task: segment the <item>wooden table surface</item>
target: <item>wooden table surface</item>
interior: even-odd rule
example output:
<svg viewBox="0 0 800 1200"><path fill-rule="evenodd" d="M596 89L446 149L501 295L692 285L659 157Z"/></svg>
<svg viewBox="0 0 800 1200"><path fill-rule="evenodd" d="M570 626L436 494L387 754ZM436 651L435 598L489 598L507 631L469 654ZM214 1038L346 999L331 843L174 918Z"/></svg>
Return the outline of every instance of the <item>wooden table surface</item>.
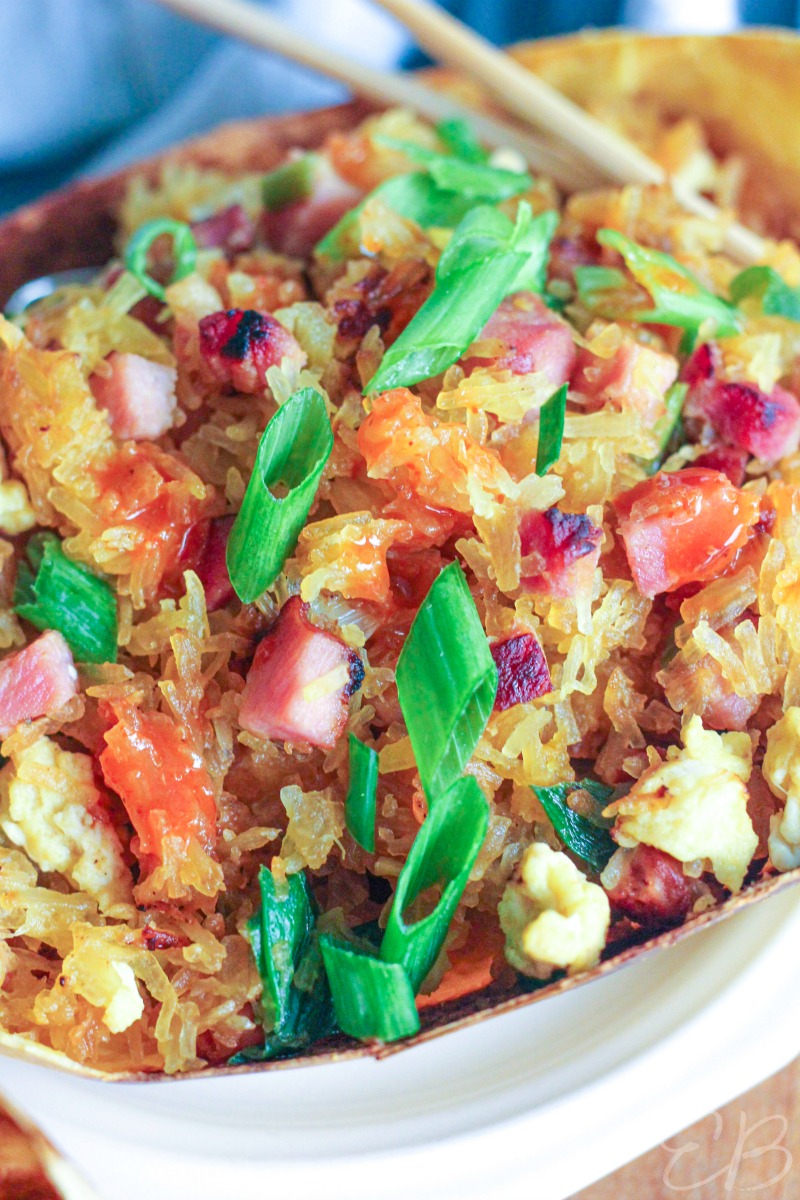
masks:
<svg viewBox="0 0 800 1200"><path fill-rule="evenodd" d="M684 1200L731 1200L752 1195L757 1200L796 1200L800 1195L800 1058L789 1067L719 1111L667 1140L666 1146L660 1146L604 1180L579 1193L573 1200Z"/></svg>

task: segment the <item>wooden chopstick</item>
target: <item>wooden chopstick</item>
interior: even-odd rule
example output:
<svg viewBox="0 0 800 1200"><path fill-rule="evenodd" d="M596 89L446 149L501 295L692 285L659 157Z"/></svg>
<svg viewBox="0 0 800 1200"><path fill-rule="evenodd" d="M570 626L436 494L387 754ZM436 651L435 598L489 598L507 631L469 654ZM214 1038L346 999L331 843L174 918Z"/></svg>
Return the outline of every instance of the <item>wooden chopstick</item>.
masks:
<svg viewBox="0 0 800 1200"><path fill-rule="evenodd" d="M572 147L582 160L593 164L609 178L620 184L672 184L677 199L686 210L703 218L722 219L721 211L709 201L670 180L663 169L626 138L610 129L519 63L428 0L373 0L379 7L396 17L432 57L475 79L508 110ZM739 223L730 223L725 230L725 249L743 263L758 262L766 253L766 244L760 236Z"/></svg>
<svg viewBox="0 0 800 1200"><path fill-rule="evenodd" d="M448 118L461 117L469 121L480 140L490 147L510 147L518 151L533 169L549 176L567 190L578 190L597 185L601 178L597 170L568 151L518 127L477 112L445 94L434 91L410 75L373 69L299 34L274 15L244 0L156 0L163 6L193 20L266 50L271 51L349 86L356 92L381 103L411 108L435 123Z"/></svg>

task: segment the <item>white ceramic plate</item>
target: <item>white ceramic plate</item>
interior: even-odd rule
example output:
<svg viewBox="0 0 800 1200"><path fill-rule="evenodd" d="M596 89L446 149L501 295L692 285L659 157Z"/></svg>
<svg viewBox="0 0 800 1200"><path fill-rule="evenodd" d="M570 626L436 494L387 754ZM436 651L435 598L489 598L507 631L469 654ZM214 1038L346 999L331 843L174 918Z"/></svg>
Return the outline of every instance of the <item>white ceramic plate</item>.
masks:
<svg viewBox="0 0 800 1200"><path fill-rule="evenodd" d="M290 1196L295 1200L407 1200L412 1197L506 1200L513 1190L537 1200L561 1200L746 1090L800 1054L800 1029L792 1005L779 999L796 995L800 982L800 892L791 889L709 930L589 986L390 1058L227 1078L133 1085L93 1083L10 1061L0 1063L1 1087L70 1155L105 1200L228 1200L240 1196Z"/></svg>

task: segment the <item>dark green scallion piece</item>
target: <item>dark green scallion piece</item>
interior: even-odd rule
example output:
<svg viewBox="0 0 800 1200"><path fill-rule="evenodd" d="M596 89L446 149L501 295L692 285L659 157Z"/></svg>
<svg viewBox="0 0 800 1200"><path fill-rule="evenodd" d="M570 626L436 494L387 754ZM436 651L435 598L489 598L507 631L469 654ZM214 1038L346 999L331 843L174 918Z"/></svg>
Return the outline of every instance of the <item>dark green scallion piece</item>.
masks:
<svg viewBox="0 0 800 1200"><path fill-rule="evenodd" d="M544 787L532 787L560 839L569 850L588 865L594 873L601 873L617 846L610 835L609 830L613 822L602 817L602 812L612 796L613 790L600 783L587 779L580 783L567 783ZM578 789L587 792L594 802L593 810L586 817L569 806L568 797Z"/></svg>
<svg viewBox="0 0 800 1200"><path fill-rule="evenodd" d="M375 853L375 831L378 772L378 756L376 751L351 734L349 740L350 779L345 804L346 827L356 842L369 853Z"/></svg>
<svg viewBox="0 0 800 1200"><path fill-rule="evenodd" d="M375 1039L390 1042L416 1033L420 1026L414 992L406 972L401 965L384 961L350 946L345 942L326 934L321 937L321 949L332 995L337 1022L343 1032L363 1040Z"/></svg>
<svg viewBox="0 0 800 1200"><path fill-rule="evenodd" d="M564 384L549 398L541 408L539 422L539 433L535 469L537 475L542 476L558 461L562 448L565 420L568 385Z"/></svg>

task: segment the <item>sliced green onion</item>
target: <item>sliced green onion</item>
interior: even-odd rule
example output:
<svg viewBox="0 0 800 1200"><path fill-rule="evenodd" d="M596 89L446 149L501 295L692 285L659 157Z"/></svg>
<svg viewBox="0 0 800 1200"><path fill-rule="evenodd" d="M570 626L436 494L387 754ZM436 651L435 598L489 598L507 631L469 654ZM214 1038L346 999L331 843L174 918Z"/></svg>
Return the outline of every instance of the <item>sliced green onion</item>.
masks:
<svg viewBox="0 0 800 1200"><path fill-rule="evenodd" d="M346 827L355 841L370 854L375 852L375 829L378 774L378 756L376 751L351 734L349 740L350 779L345 804L345 815Z"/></svg>
<svg viewBox="0 0 800 1200"><path fill-rule="evenodd" d="M386 352L379 368L365 389L368 394L400 387L407 387L442 374L466 352L512 287L522 265L521 256L514 253L497 254L465 270L452 272L439 283L404 331Z"/></svg>
<svg viewBox="0 0 800 1200"><path fill-rule="evenodd" d="M232 585L240 599L247 604L254 601L274 582L295 545L312 506L323 471L333 448L333 435L324 400L314 389L306 388L295 393L271 419L261 438L253 471L227 546L227 564ZM275 496L271 489L281 483L289 490L284 497Z"/></svg>
<svg viewBox="0 0 800 1200"><path fill-rule="evenodd" d="M514 240L515 229L507 215L498 208L487 205L480 205L472 208L463 218L440 256L436 276L439 283L451 276L479 265L498 253L518 252Z"/></svg>
<svg viewBox="0 0 800 1200"><path fill-rule="evenodd" d="M559 460L563 441L568 385L564 383L541 407L539 421L539 434L535 470L537 475L542 476Z"/></svg>
<svg viewBox="0 0 800 1200"><path fill-rule="evenodd" d="M518 210L515 238L515 249L524 256L524 264L520 273L514 281L512 291L526 290L538 293L544 293L551 243L559 222L558 214L552 209L533 216L527 203L520 203Z"/></svg>
<svg viewBox="0 0 800 1200"><path fill-rule="evenodd" d="M77 661L87 663L117 662L117 605L115 593L109 585L86 567L71 560L64 553L59 539L52 533L38 533L31 538L26 548L27 562L20 560L14 596L14 607L17 614L41 630L56 630L63 635Z"/></svg>
<svg viewBox="0 0 800 1200"><path fill-rule="evenodd" d="M162 236L170 236L173 244L174 267L170 282L175 282L189 275L195 269L197 256L197 245L190 226L184 222L168 218L160 218L145 223L131 236L124 253L124 259L127 270L138 279L150 294L165 301L165 287L148 274L147 265L148 254L153 243Z"/></svg>
<svg viewBox="0 0 800 1200"><path fill-rule="evenodd" d="M518 172L492 167L485 163L468 162L456 157L432 151L413 142L388 136L381 135L374 138L377 143L400 152L412 162L425 168L439 188L458 193L475 201L502 202L530 190L534 181L527 172Z"/></svg>
<svg viewBox="0 0 800 1200"><path fill-rule="evenodd" d="M337 1022L343 1032L360 1039L378 1039L388 1043L416 1033L420 1027L414 991L403 967L366 954L325 933L321 939L321 949L332 995Z"/></svg>
<svg viewBox="0 0 800 1200"><path fill-rule="evenodd" d="M497 688L497 672L485 633L459 563L451 563L434 581L414 620L402 650L396 672L398 695L425 793L432 804L451 787L469 761L491 715Z"/></svg>
<svg viewBox="0 0 800 1200"><path fill-rule="evenodd" d="M656 436L658 447L656 455L642 464L649 474L654 474L660 467L665 458L678 449L681 442L682 420L682 412L688 390L688 384L677 382L670 387L664 397L666 412L653 426L653 432Z"/></svg>
<svg viewBox="0 0 800 1200"><path fill-rule="evenodd" d="M632 319L643 322L669 325L684 329L692 336L696 336L701 326L708 324L715 336L729 336L738 332L741 325L740 316L734 307L702 286L690 270L665 253L641 246L616 230L602 228L597 235L598 243L620 252L636 281L651 295L655 308L631 314Z"/></svg>
<svg viewBox="0 0 800 1200"><path fill-rule="evenodd" d="M372 393L414 384L442 373L466 351L505 297L513 291L534 286L541 280L554 225L552 213L544 213L532 219L529 205L522 202L514 225L500 210L484 206L473 208L457 227L437 269L436 285L431 295L399 337L386 352L378 370L367 386L367 392Z"/></svg>
<svg viewBox="0 0 800 1200"><path fill-rule="evenodd" d="M462 118L451 118L441 121L436 127L436 133L440 140L450 152L466 162L477 163L486 163L489 158L489 154L478 140L470 123Z"/></svg>
<svg viewBox="0 0 800 1200"><path fill-rule="evenodd" d="M439 955L452 919L488 830L489 810L487 802L474 778L467 776L458 780L432 807L413 843L408 858L401 871L381 948L381 959L400 964L408 975L413 989L417 992ZM408 922L407 913L425 891L441 884L441 894L433 910L415 922Z"/></svg>
<svg viewBox="0 0 800 1200"><path fill-rule="evenodd" d="M614 790L588 778L579 784L567 783L546 787L532 787L560 839L573 854L588 864L595 873L601 873L617 846L610 836L609 830L613 822L601 816L602 812ZM568 803L568 797L578 789L587 792L594 801L594 811L584 816L572 809Z"/></svg>
<svg viewBox="0 0 800 1200"><path fill-rule="evenodd" d="M620 269L593 265L581 265L574 268L574 276L579 299L585 306L591 310L603 305L608 299L608 293L612 293L625 287L626 277Z"/></svg>
<svg viewBox="0 0 800 1200"><path fill-rule="evenodd" d="M320 154L308 152L286 163L265 175L262 180L261 189L264 206L269 212L278 211L311 195L320 160Z"/></svg>
<svg viewBox="0 0 800 1200"><path fill-rule="evenodd" d="M358 254L360 246L360 217L367 204L377 198L394 212L414 222L424 229L435 227L454 228L473 206L473 201L468 197L439 188L428 173L417 172L393 177L382 183L343 217L315 248L315 255L334 261Z"/></svg>
<svg viewBox="0 0 800 1200"><path fill-rule="evenodd" d="M291 875L277 884L270 870L262 866L259 875L261 909L248 923L248 935L263 987L261 1004L266 1032L265 1045L247 1049L235 1057L231 1062L260 1061L299 1052L336 1031L336 1023L318 938L315 931L315 912L305 876L301 874Z"/></svg>
<svg viewBox="0 0 800 1200"><path fill-rule="evenodd" d="M800 321L800 289L788 285L775 269L767 266L754 266L747 268L735 277L730 286L730 297L737 306L752 296L760 301L762 312L766 315L783 317L795 321Z"/></svg>

